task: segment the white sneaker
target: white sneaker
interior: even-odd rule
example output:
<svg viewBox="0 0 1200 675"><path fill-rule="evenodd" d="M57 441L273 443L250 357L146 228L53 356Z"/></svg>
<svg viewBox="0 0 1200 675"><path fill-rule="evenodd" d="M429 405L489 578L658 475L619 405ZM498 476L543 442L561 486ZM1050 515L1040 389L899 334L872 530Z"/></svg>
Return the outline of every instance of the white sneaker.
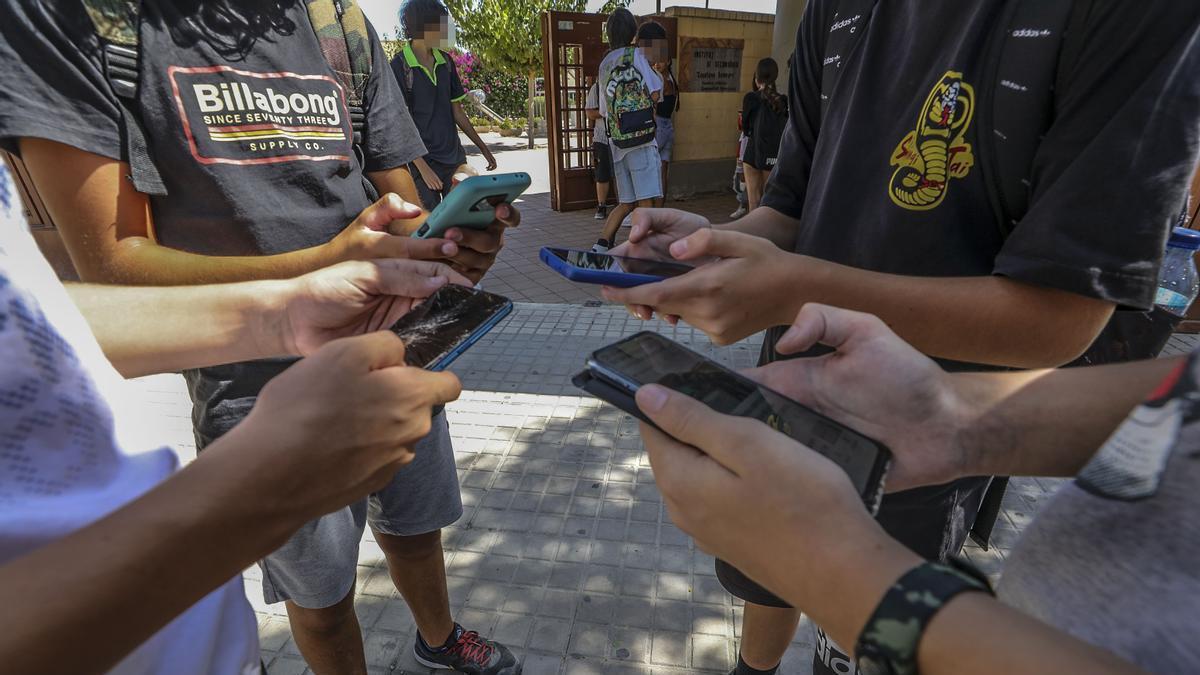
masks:
<svg viewBox="0 0 1200 675"><path fill-rule="evenodd" d="M591 253L597 253L604 254L609 252L610 248L599 243L595 243L591 248Z"/></svg>
<svg viewBox="0 0 1200 675"><path fill-rule="evenodd" d="M729 217L733 220L739 219L749 213L745 206L739 206Z"/></svg>
<svg viewBox="0 0 1200 675"><path fill-rule="evenodd" d="M627 228L632 227L632 212L628 215L627 215L621 224L620 228Z"/></svg>

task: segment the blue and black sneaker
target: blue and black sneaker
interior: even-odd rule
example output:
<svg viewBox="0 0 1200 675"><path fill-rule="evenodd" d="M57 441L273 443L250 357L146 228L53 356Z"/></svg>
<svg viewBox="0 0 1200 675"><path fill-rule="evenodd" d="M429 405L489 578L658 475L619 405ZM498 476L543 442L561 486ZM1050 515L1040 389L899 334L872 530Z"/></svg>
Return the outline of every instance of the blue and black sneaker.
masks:
<svg viewBox="0 0 1200 675"><path fill-rule="evenodd" d="M522 671L522 667L508 648L497 642L484 638L474 631L466 631L456 622L454 630L446 644L438 648L430 647L418 633L414 648L415 659L424 666L434 669L451 670L472 675L519 675Z"/></svg>

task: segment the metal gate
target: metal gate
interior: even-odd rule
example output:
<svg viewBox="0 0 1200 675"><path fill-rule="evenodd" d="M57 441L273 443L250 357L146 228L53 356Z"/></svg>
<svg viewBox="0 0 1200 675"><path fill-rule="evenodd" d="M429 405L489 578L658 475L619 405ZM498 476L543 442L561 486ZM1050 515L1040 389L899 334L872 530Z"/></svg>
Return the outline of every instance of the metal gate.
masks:
<svg viewBox="0 0 1200 675"><path fill-rule="evenodd" d="M596 207L594 182L591 125L583 111L588 89L587 77L595 77L607 49L604 38L604 25L607 15L551 11L542 14L543 53L550 169L551 206L556 212ZM667 31L671 56L676 57L676 19L665 17L644 17L661 23Z"/></svg>

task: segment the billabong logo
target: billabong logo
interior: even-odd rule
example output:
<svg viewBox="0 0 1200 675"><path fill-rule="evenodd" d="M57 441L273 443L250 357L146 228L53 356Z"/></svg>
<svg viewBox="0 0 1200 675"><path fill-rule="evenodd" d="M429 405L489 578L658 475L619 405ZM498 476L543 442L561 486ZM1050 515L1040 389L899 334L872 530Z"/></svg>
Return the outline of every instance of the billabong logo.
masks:
<svg viewBox="0 0 1200 675"><path fill-rule="evenodd" d="M963 73L948 71L934 87L923 106L914 131L908 133L897 147L891 158L890 164L897 167L890 181L889 195L895 204L908 210L921 211L935 209L943 202L947 193L950 179L961 179L967 176L975 161L971 145L964 140L973 118L976 98L972 86L963 81Z"/></svg>
<svg viewBox="0 0 1200 675"><path fill-rule="evenodd" d="M304 75L286 72L260 73L219 66L188 68L174 66L168 69L174 95L192 154L200 162L242 165L296 161L349 161L350 143L348 120L341 87L333 78L322 75Z"/></svg>

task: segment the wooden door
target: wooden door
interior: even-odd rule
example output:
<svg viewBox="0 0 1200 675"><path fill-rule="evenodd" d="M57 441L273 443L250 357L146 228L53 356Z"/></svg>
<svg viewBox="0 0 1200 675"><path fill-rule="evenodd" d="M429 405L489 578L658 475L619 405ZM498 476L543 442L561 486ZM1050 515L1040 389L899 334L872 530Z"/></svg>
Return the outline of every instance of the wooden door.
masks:
<svg viewBox="0 0 1200 675"><path fill-rule="evenodd" d="M607 15L550 11L542 15L543 48L550 172L551 206L556 212L596 207L591 129L593 124L586 119L584 106L589 86L588 80L596 76L607 49L604 32ZM665 17L644 17L661 23L667 31L672 59L676 54L676 19Z"/></svg>

